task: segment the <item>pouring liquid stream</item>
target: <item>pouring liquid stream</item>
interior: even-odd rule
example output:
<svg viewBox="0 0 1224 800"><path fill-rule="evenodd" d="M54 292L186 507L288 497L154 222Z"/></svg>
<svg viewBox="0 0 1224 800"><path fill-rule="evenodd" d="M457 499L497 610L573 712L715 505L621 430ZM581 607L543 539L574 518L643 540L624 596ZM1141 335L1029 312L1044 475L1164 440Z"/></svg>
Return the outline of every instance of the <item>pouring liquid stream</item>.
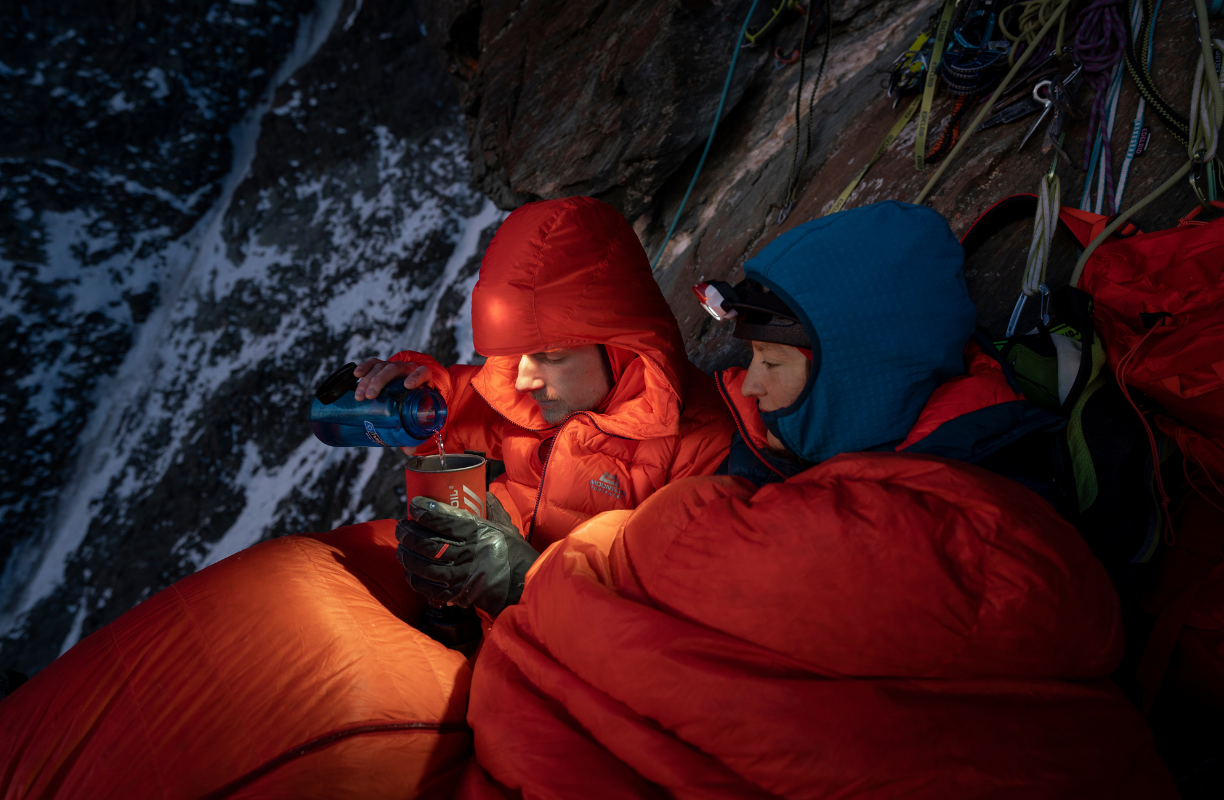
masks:
<svg viewBox="0 0 1224 800"><path fill-rule="evenodd" d="M440 462L440 464L443 470L447 469L444 441L440 430L434 432L434 440L437 445Z"/></svg>

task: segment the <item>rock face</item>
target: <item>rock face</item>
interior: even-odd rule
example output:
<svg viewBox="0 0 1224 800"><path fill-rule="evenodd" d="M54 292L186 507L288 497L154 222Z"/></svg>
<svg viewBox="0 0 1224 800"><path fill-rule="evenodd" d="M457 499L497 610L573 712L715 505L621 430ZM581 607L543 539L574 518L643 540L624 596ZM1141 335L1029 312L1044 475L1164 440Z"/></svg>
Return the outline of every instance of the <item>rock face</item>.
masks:
<svg viewBox="0 0 1224 800"><path fill-rule="evenodd" d="M648 3L625 1L562 9L551 3L444 3L434 7L430 37L462 89L475 181L504 209L536 197L591 193L614 204L632 221L653 259L677 213L709 128L747 3ZM808 56L803 92L803 122L797 138L795 110L799 65L776 68L772 48L792 49L803 23L794 15L753 49L742 50L723 118L706 164L656 271L686 334L691 358L708 370L742 358L742 349L695 307L687 287L703 277L739 280L744 262L781 232L824 213L880 144L910 99L895 108L880 86L888 67L926 25L937 4L891 1L833 0L830 56L810 120L807 115L823 33ZM957 234L1001 196L1034 191L1051 162L1034 144L1015 152L1031 119L977 133L927 201L948 218ZM965 271L982 324L1001 334L1018 293L1031 225L1021 222L981 249ZM1154 74L1157 87L1176 107L1186 107L1197 52L1190 4L1164 10L1156 28ZM912 164L916 124L912 122L849 198L848 208L886 199L912 200L935 169L917 172ZM1132 168L1124 205L1143 197L1183 163L1187 155L1149 111L1150 146ZM1144 229L1166 228L1196 205L1188 186L1180 186L1136 219ZM1125 153L1138 99L1132 83L1126 78L1112 135L1115 171ZM794 207L781 226L777 221L799 142L802 149L811 126L811 147ZM1085 173L1064 163L1060 168L1064 204L1079 205ZM1051 284L1065 283L1076 255L1066 242L1050 261ZM936 96L931 125L933 139L951 117L954 99L943 91ZM1082 154L1086 125L1072 127L1067 149L1075 158ZM682 84L667 67L681 64L701 71ZM750 28L760 28L772 9L760 3ZM1092 100L1084 88L1080 103Z"/></svg>
<svg viewBox="0 0 1224 800"><path fill-rule="evenodd" d="M22 16L22 7L8 7L4 89L14 98L2 160L3 286L5 441L0 633L0 664L34 672L72 643L180 577L262 538L402 514L403 484L395 456L371 449L329 449L313 439L306 420L316 381L342 363L411 348L467 359L473 354L464 311L483 248L504 215L467 186L466 140L453 88L427 44L415 5L374 0L324 0L317 4L178 3L170 9L125 3L112 19L90 5Z"/></svg>
<svg viewBox="0 0 1224 800"><path fill-rule="evenodd" d="M468 120L474 183L503 208L534 199L588 194L609 201L633 218L651 205L656 191L701 141L712 122L724 79L722 66L739 33L736 23L750 6L750 0L731 0L718 6L705 0L659 3L605 1L592 3L506 1L435 7L434 32L463 88L462 105ZM756 51L729 89L728 104L737 104L756 67L764 62L763 51Z"/></svg>

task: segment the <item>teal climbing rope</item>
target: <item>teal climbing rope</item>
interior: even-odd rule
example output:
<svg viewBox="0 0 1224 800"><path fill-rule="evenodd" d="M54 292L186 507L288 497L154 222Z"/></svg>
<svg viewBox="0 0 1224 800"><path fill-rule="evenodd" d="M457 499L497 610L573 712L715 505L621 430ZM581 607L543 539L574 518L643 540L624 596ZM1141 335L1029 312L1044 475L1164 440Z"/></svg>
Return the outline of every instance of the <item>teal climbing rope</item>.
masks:
<svg viewBox="0 0 1224 800"><path fill-rule="evenodd" d="M652 270L656 269L683 213L690 195L697 181L709 152L723 111L730 87L739 52L749 24L759 0L753 0L736 43L718 107L712 127L704 149L696 170L683 198L675 217L661 246L652 264Z"/></svg>

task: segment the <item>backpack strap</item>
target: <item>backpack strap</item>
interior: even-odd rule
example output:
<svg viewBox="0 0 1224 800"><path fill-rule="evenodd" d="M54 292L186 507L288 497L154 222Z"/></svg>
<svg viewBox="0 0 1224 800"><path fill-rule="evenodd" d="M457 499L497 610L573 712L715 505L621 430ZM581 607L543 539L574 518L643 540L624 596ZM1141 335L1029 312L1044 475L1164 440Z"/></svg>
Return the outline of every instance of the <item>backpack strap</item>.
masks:
<svg viewBox="0 0 1224 800"><path fill-rule="evenodd" d="M1035 217L1038 204L1037 195L1029 193L1012 195L1001 199L979 216L960 239L967 260L989 238L1008 224ZM1059 227L1073 237L1081 248L1087 246L1110 223L1110 217L1065 206L1059 208ZM1140 232L1136 226L1128 223L1114 235L1118 238L1124 238Z"/></svg>

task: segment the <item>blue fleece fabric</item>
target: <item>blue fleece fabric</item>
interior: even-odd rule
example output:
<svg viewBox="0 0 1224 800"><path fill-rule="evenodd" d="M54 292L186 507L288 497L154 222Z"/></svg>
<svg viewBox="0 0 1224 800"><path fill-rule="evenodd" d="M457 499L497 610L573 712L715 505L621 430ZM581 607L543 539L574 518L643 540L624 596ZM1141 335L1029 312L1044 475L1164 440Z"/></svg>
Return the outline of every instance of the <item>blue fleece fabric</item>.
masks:
<svg viewBox="0 0 1224 800"><path fill-rule="evenodd" d="M938 383L964 372L963 348L974 332L977 311L969 299L963 273L963 251L943 217L929 207L890 201L845 211L811 221L780 236L745 265L745 274L774 290L803 320L813 342L819 341L819 364L799 398L790 407L762 415L790 451L815 464L842 453L872 449L905 438Z"/></svg>

